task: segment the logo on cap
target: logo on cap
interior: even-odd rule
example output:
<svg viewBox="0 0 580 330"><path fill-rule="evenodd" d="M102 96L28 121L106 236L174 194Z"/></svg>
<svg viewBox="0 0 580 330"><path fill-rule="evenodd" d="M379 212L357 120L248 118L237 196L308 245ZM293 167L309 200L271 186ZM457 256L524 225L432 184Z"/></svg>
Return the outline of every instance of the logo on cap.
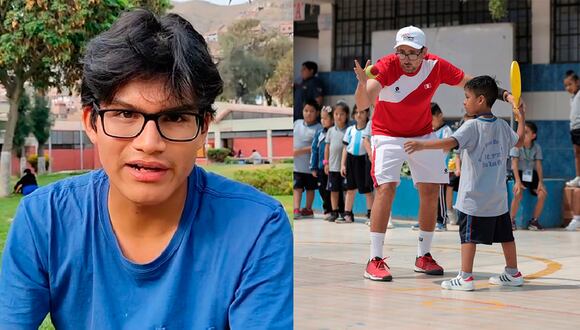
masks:
<svg viewBox="0 0 580 330"><path fill-rule="evenodd" d="M415 37L411 34L407 33L402 35L402 39L410 41L414 41Z"/></svg>

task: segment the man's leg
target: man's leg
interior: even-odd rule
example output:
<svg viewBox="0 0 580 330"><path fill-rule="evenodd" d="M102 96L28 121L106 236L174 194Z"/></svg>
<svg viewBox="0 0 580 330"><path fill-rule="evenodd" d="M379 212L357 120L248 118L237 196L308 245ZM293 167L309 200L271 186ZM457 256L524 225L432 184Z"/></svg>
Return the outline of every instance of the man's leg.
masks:
<svg viewBox="0 0 580 330"><path fill-rule="evenodd" d="M309 210L313 209L312 208L313 203L315 195L315 191L313 190L306 190L306 208Z"/></svg>
<svg viewBox="0 0 580 330"><path fill-rule="evenodd" d="M417 187L419 191L420 200L419 213L419 224L420 228L419 232L418 243L417 257L415 265L415 271L425 273L429 275L443 275L444 271L442 267L438 265L432 257L430 253L435 226L437 213L437 204L440 184L431 183L418 183Z"/></svg>
<svg viewBox="0 0 580 330"><path fill-rule="evenodd" d="M574 144L575 162L576 176L579 177L580 175L580 145L578 145Z"/></svg>
<svg viewBox="0 0 580 330"><path fill-rule="evenodd" d="M370 236L371 243L370 250L370 259L367 264L364 275L368 279L380 281L389 281L393 279L383 258L383 246L392 204L396 189L397 182L391 182L385 183L377 187L374 202L372 206Z"/></svg>

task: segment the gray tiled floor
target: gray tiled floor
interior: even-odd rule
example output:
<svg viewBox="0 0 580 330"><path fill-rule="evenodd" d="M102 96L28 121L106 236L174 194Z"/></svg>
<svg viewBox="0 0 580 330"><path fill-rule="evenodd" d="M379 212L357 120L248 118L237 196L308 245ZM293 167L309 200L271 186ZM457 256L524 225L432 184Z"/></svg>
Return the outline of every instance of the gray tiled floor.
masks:
<svg viewBox="0 0 580 330"><path fill-rule="evenodd" d="M410 229L412 222L396 220L397 228L388 231L384 252L394 278L390 283L368 281L362 276L369 251L368 227L362 223L338 225L317 219L295 220L295 329L463 329L468 328L491 329L503 328L518 329L578 329L580 325L580 233L555 230L540 232L517 231L515 235L518 252L519 267L526 277L526 285L520 288L497 288L487 284L488 277L502 270L504 263L500 245L480 246L475 260L476 292L452 292L439 289L441 281L456 275L460 265L458 227L451 226L449 232L436 232L432 252L435 258L446 270L445 276L428 276L413 272L417 233Z"/></svg>

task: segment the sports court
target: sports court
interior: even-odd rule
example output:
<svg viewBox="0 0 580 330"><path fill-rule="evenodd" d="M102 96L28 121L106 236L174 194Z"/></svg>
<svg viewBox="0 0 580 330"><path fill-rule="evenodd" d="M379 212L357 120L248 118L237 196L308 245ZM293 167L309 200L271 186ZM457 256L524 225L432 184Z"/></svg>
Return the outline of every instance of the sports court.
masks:
<svg viewBox="0 0 580 330"><path fill-rule="evenodd" d="M448 232L435 232L432 251L434 257L445 269L445 276L429 276L412 271L417 248L417 232L411 230L412 221L394 220L396 228L387 230L384 252L393 277L393 282L375 282L363 278L364 267L369 255L369 230L360 217L355 224L334 224L315 218L294 221L295 241L295 329L462 329L469 328L492 329L507 327L511 329L577 329L580 318L580 232L567 232L560 228L538 232L519 230L514 233L518 250L518 265L527 280L523 287L497 287L487 284L488 277L502 271L504 263L500 245L478 246L474 267L476 291L471 292L440 290L440 281L456 276L460 265L458 226L449 226Z"/></svg>

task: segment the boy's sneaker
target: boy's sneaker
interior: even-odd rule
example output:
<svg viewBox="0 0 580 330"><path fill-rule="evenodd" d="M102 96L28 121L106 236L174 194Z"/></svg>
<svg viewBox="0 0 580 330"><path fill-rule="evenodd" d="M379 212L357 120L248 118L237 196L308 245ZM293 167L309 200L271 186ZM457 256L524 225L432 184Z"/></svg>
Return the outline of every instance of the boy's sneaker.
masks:
<svg viewBox="0 0 580 330"><path fill-rule="evenodd" d="M415 223L417 224L412 225L411 228L413 231L418 231L420 228L419 223Z"/></svg>
<svg viewBox="0 0 580 330"><path fill-rule="evenodd" d="M380 257L376 257L366 263L367 264L364 275L365 278L376 281L392 281L392 275L390 274L388 265L384 261L386 258L381 259Z"/></svg>
<svg viewBox="0 0 580 330"><path fill-rule="evenodd" d="M338 212L334 212L333 210L327 220L327 221L331 222L335 222L338 218Z"/></svg>
<svg viewBox="0 0 580 330"><path fill-rule="evenodd" d="M345 211L343 218L339 220L336 220L337 225L338 224L347 223L352 223L354 222L354 218L353 213L349 211Z"/></svg>
<svg viewBox="0 0 580 330"><path fill-rule="evenodd" d="M441 232L442 231L447 231L447 227L446 225L441 223L437 223L436 226L435 231Z"/></svg>
<svg viewBox="0 0 580 330"><path fill-rule="evenodd" d="M568 225L565 229L568 231L576 231L580 226L580 221L573 219Z"/></svg>
<svg viewBox="0 0 580 330"><path fill-rule="evenodd" d="M312 218L314 217L314 213L312 209L310 209L304 208L300 210L301 216L303 218Z"/></svg>
<svg viewBox="0 0 580 330"><path fill-rule="evenodd" d="M302 218L302 214L300 210L301 209L295 208L293 212L293 216L294 220L296 220Z"/></svg>
<svg viewBox="0 0 580 330"><path fill-rule="evenodd" d="M325 213L323 219L324 221L328 221L329 219L332 215L332 213Z"/></svg>
<svg viewBox="0 0 580 330"><path fill-rule="evenodd" d="M580 185L580 176L578 176L573 179L569 181L566 182L566 186L571 187L579 187Z"/></svg>
<svg viewBox="0 0 580 330"><path fill-rule="evenodd" d="M472 291L475 289L473 277L471 275L468 279L463 279L461 275L456 276L458 277L448 280L446 280L441 283L441 287L442 289L453 290L468 291Z"/></svg>
<svg viewBox="0 0 580 330"><path fill-rule="evenodd" d="M504 271L504 272L496 276L493 276L489 278L489 283L491 284L503 286L522 286L524 283L524 279L521 273L519 271L516 275L512 276L508 274L508 273Z"/></svg>
<svg viewBox="0 0 580 330"><path fill-rule="evenodd" d="M366 225L370 227L371 225L371 221L369 220L368 219L365 223Z"/></svg>
<svg viewBox="0 0 580 330"><path fill-rule="evenodd" d="M416 260L414 270L416 272L424 273L428 275L443 275L444 271L442 267L433 259L430 253L428 253L421 257L417 257Z"/></svg>
<svg viewBox="0 0 580 330"><path fill-rule="evenodd" d="M540 225L538 220L537 219L533 219L528 226L528 230L536 231L538 230L542 230L544 229L543 226Z"/></svg>

